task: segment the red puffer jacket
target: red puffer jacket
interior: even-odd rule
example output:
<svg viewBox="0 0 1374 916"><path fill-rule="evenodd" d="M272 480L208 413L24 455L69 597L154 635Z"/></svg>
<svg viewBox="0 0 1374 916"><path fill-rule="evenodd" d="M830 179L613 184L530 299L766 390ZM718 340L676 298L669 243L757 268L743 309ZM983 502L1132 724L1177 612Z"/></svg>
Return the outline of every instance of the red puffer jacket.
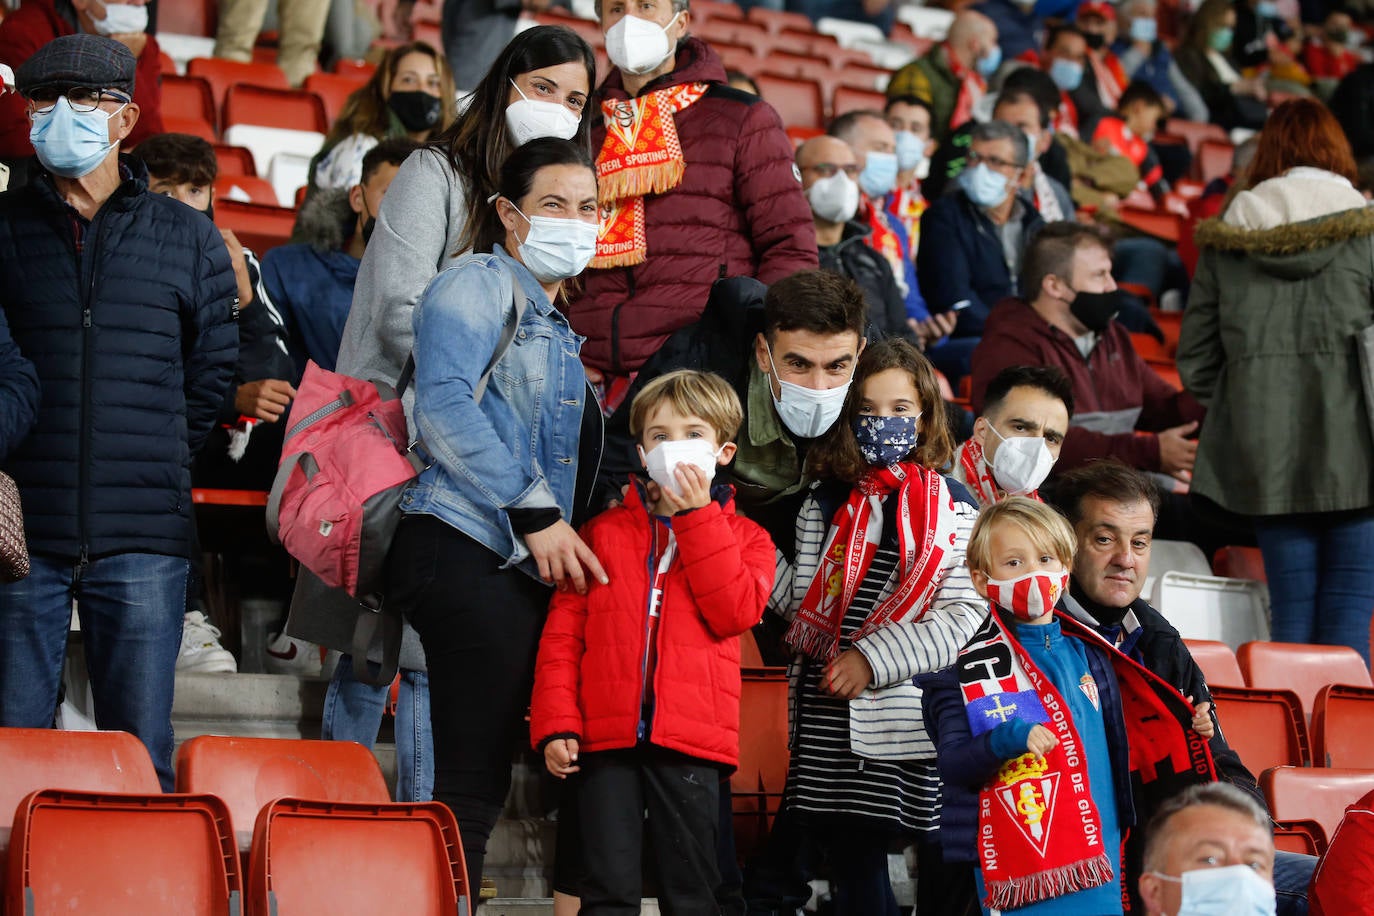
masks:
<svg viewBox="0 0 1374 916"><path fill-rule="evenodd" d="M727 87L723 63L705 42L691 37L679 44L676 70L646 86L639 95L686 83L711 82L707 94L675 117L686 166L682 183L668 194L645 197L647 261L633 267L586 270L582 275L583 290L565 310L573 329L588 338L580 354L587 365L619 375L637 371L673 332L699 319L714 281L725 276L750 276L768 284L800 270L818 268L818 256L812 216L793 163L793 151L775 109L751 95ZM598 99L628 99L619 71L614 69L600 88ZM592 133L593 150L599 150L607 132L599 120Z"/></svg>
<svg viewBox="0 0 1374 916"><path fill-rule="evenodd" d="M73 34L78 30L55 7L53 0L26 0L19 9L6 15L0 26L0 61L17 71L38 49L56 37ZM161 72L160 49L155 38L149 34L136 66L134 101L140 108L139 118L129 138L122 144L121 149L128 149L147 137L164 132L161 110ZM0 158L16 159L35 155L29 139L30 124L24 98L15 92L0 96Z"/></svg>
<svg viewBox="0 0 1374 916"><path fill-rule="evenodd" d="M737 766L739 741L740 663L739 636L759 620L774 582L775 552L768 535L756 524L735 514L732 495L671 519L678 553L664 580L653 681L654 711L647 739L654 745L732 767ZM631 486L624 505L608 510L587 524L581 534L606 569L609 585L594 584L584 596L571 591L555 593L539 646L531 710L531 741L536 750L553 737L577 737L584 752L635 747L641 712L648 601L651 584L652 523L637 486Z"/></svg>

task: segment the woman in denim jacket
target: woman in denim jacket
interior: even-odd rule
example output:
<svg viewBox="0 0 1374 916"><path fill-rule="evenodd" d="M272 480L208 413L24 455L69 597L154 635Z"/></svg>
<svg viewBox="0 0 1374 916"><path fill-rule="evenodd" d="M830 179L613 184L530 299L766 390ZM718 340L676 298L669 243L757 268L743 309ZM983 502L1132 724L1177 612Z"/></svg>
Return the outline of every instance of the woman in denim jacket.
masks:
<svg viewBox="0 0 1374 916"><path fill-rule="evenodd" d="M564 280L580 273L594 250L598 217L595 171L585 150L568 140L540 139L521 146L509 156L476 236L474 249L432 280L415 311L415 425L431 464L402 498L404 516L388 559L391 596L419 634L428 661L435 754L434 798L449 805L459 821L470 884L474 891L480 884L486 844L509 789L512 749L519 741L533 677L533 663L549 597L548 585L585 590L588 575L606 581L600 565L569 523L590 490L600 444L600 412L590 395L578 354L582 342L556 307ZM497 353L514 314L512 284L524 300L510 345ZM480 401L474 392L490 366L490 374Z"/></svg>

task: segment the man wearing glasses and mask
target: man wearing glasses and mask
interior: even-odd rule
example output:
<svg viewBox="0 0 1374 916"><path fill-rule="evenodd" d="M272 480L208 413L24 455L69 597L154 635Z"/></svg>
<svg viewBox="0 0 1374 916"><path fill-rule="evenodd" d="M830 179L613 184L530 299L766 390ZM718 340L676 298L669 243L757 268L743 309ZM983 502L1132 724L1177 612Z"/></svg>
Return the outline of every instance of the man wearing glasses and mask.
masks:
<svg viewBox="0 0 1374 916"><path fill-rule="evenodd" d="M76 600L99 728L129 730L146 744L165 790L173 788L171 704L185 601L191 511L190 463L211 429L230 381L237 348L237 287L225 245L209 218L169 198L149 192L142 168L119 152L140 119L135 96L135 57L123 43L103 36L76 34L55 39L28 58L16 76L30 119L29 136L41 167L27 187L0 195L0 303L19 348L36 366L42 394L34 429L3 465L21 490L32 570L28 578L0 587L0 726L49 727L53 722L72 606Z"/></svg>

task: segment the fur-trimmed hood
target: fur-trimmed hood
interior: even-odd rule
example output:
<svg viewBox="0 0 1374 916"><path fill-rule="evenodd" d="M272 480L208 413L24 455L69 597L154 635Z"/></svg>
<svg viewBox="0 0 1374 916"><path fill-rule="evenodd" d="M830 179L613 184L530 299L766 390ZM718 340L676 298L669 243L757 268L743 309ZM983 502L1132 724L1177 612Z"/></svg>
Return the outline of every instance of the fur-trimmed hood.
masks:
<svg viewBox="0 0 1374 916"><path fill-rule="evenodd" d="M1314 219L1261 229L1248 229L1228 224L1221 218L1213 218L1200 223L1194 236L1198 248L1244 255L1255 261L1265 272L1287 278L1309 276L1325 268L1338 253L1343 243L1358 238L1374 236L1374 208L1357 207Z"/></svg>

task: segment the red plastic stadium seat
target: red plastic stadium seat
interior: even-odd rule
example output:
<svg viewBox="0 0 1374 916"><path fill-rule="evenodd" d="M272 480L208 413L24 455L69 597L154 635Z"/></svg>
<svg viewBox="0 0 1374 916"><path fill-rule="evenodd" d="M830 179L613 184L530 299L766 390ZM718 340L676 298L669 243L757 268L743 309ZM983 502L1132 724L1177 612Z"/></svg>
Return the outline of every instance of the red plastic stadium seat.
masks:
<svg viewBox="0 0 1374 916"><path fill-rule="evenodd" d="M836 117L850 111L863 110L874 110L881 111L885 103L885 98L884 94L875 90L858 89L850 86L841 85L835 87L832 97L832 117Z"/></svg>
<svg viewBox="0 0 1374 916"><path fill-rule="evenodd" d="M236 62L217 58L193 58L187 65L187 75L201 77L208 81L213 89L216 108L222 107L225 96L231 86L242 84L284 89L290 88L285 73L273 64Z"/></svg>
<svg viewBox="0 0 1374 916"><path fill-rule="evenodd" d="M331 125L337 120L349 97L354 92L366 85L367 80L356 76L335 74L324 72L316 72L307 77L304 84L305 89L318 95L325 106L327 118Z"/></svg>
<svg viewBox="0 0 1374 916"><path fill-rule="evenodd" d="M1151 334L1140 332L1131 332L1131 339L1133 348L1140 357L1148 362L1174 362L1174 355L1167 347Z"/></svg>
<svg viewBox="0 0 1374 916"><path fill-rule="evenodd" d="M779 809L788 765L787 737L788 733L787 696L788 684L785 672L780 669L764 669L767 673L747 673L742 676L739 767L731 777L733 816L738 854L744 859L759 850L768 834L769 825Z"/></svg>
<svg viewBox="0 0 1374 916"><path fill-rule="evenodd" d="M100 916L135 913L145 916L176 916L238 913L242 894L241 872L223 801L208 795L114 794L41 790L26 796L15 813L5 893L8 913L36 916L65 913Z"/></svg>
<svg viewBox="0 0 1374 916"><path fill-rule="evenodd" d="M1223 177L1231 172L1234 153L1234 146L1228 141L1207 139L1202 141L1195 152L1193 163L1193 177L1205 184L1216 178Z"/></svg>
<svg viewBox="0 0 1374 916"><path fill-rule="evenodd" d="M842 85L858 89L882 92L890 79L892 71L870 64L859 58L866 56L861 52L845 52L851 59L842 63L837 62L838 75L837 82ZM878 110L882 111L882 106L878 105Z"/></svg>
<svg viewBox="0 0 1374 916"><path fill-rule="evenodd" d="M228 200L216 201L215 213L217 226L232 230L244 246L250 248L260 257L268 250L289 241L294 225L296 215L294 209Z"/></svg>
<svg viewBox="0 0 1374 916"><path fill-rule="evenodd" d="M317 802L286 798L270 802L259 815L255 826L250 861L247 911L251 913L391 913L409 916L468 916L471 906L458 827L450 810L440 803L388 804L375 805Z"/></svg>
<svg viewBox="0 0 1374 916"><path fill-rule="evenodd" d="M36 790L50 788L119 793L157 793L160 785L146 747L130 733L113 731L99 732L44 729L0 728L0 813L0 825L13 812L21 798Z"/></svg>
<svg viewBox="0 0 1374 916"><path fill-rule="evenodd" d="M256 167L251 151L244 147L221 144L215 144L215 152L218 165L218 175L222 177L228 175L239 175L256 176Z"/></svg>
<svg viewBox="0 0 1374 916"><path fill-rule="evenodd" d="M1247 686L1235 655L1230 646L1221 641L1185 639L1184 643L1190 654L1201 670L1209 687L1243 687Z"/></svg>
<svg viewBox="0 0 1374 916"><path fill-rule="evenodd" d="M210 141L214 142L217 120L213 89L208 81L200 77L171 74L162 78L162 112L165 119L173 119L180 129L172 132L184 132L202 136L207 128L210 135ZM186 125L202 124L205 126L194 130L185 130Z"/></svg>
<svg viewBox="0 0 1374 916"><path fill-rule="evenodd" d="M1374 688L1343 685L1324 686L1315 697L1312 721L1312 744L1313 764L1317 766L1340 767L1374 767Z"/></svg>
<svg viewBox="0 0 1374 916"><path fill-rule="evenodd" d="M276 89L238 84L229 90L223 105L223 124L226 129L234 124L246 124L305 131L328 132L329 124L323 101L315 93L304 90Z"/></svg>
<svg viewBox="0 0 1374 916"><path fill-rule="evenodd" d="M753 22L709 19L706 23L694 26L693 31L697 36L709 42L721 41L737 44L747 44L755 48L757 56L765 56L772 47L772 34L763 26Z"/></svg>
<svg viewBox="0 0 1374 916"><path fill-rule="evenodd" d="M1251 687L1292 690L1299 697L1305 716L1310 719L1314 700L1321 687L1335 683L1371 687L1370 673L1359 654L1349 647L1314 645L1260 641L1251 641L1240 646L1236 655L1247 682Z"/></svg>
<svg viewBox="0 0 1374 916"><path fill-rule="evenodd" d="M1267 582L1262 555L1259 549L1254 547L1227 546L1219 549L1213 559L1213 570L1216 575L1225 577Z"/></svg>
<svg viewBox="0 0 1374 916"><path fill-rule="evenodd" d="M1184 219L1178 214L1163 210L1142 208L1124 205L1118 208L1117 215L1121 222L1131 228L1166 242L1176 244L1181 236Z"/></svg>
<svg viewBox="0 0 1374 916"><path fill-rule="evenodd" d="M1184 137L1192 153L1196 155L1198 148L1202 141L1207 139L1223 141L1228 141L1228 136L1225 130L1220 126L1206 122L1198 122L1177 118L1171 118L1166 121L1165 132L1169 134Z"/></svg>
<svg viewBox="0 0 1374 916"><path fill-rule="evenodd" d="M690 7L693 18L703 17L708 20L744 21L746 13L734 2L720 2L720 0L695 0Z"/></svg>
<svg viewBox="0 0 1374 916"><path fill-rule="evenodd" d="M824 56L783 51L773 51L764 58L761 67L774 74L821 81L833 78L831 61Z"/></svg>
<svg viewBox="0 0 1374 916"><path fill-rule="evenodd" d="M1321 825L1312 820L1276 822L1273 833L1276 850L1316 856L1320 856L1327 848L1327 839Z"/></svg>
<svg viewBox="0 0 1374 916"><path fill-rule="evenodd" d="M1267 770L1259 778L1271 813L1276 821L1311 819L1320 824L1327 838L1333 837L1347 807L1374 789L1374 769L1357 769L1317 767L1311 768L1283 766Z"/></svg>
<svg viewBox="0 0 1374 916"><path fill-rule="evenodd" d="M825 57L837 65L841 59L848 59L847 54L842 56L837 54L843 50L834 36L812 31L801 31L793 29L786 29L773 36L773 46L775 50Z"/></svg>
<svg viewBox="0 0 1374 916"><path fill-rule="evenodd" d="M1306 725L1299 700L1295 694L1286 690L1264 690L1253 688L1231 688L1218 686L1211 689L1214 704L1228 742L1249 770L1256 773L1275 766L1302 766L1308 761L1308 745Z"/></svg>
<svg viewBox="0 0 1374 916"><path fill-rule="evenodd" d="M177 762L177 790L183 792L213 793L226 802L241 849L248 849L257 815L268 802L287 796L323 801L387 803L391 800L385 780L374 755L365 747L357 742L205 736L190 739L180 747Z"/></svg>
<svg viewBox="0 0 1374 916"><path fill-rule="evenodd" d="M238 174L218 175L214 184L216 200L234 199L230 196L234 189L247 194L252 203L274 206L278 204L278 198L275 190L270 182L263 178Z"/></svg>
<svg viewBox="0 0 1374 916"><path fill-rule="evenodd" d="M754 76L763 99L776 109L785 127L821 128L824 124L824 109L822 87L815 80L804 80L765 72Z"/></svg>
<svg viewBox="0 0 1374 916"><path fill-rule="evenodd" d="M178 2L161 4L158 10L158 31L170 34L213 37L216 32L218 21L216 0L178 0Z"/></svg>
<svg viewBox="0 0 1374 916"><path fill-rule="evenodd" d="M786 29L806 33L815 33L814 27L809 17L803 13L790 11L772 10L757 6L751 8L747 14L747 20L763 25L773 34L777 34ZM693 3L692 9L695 14L697 6Z"/></svg>

